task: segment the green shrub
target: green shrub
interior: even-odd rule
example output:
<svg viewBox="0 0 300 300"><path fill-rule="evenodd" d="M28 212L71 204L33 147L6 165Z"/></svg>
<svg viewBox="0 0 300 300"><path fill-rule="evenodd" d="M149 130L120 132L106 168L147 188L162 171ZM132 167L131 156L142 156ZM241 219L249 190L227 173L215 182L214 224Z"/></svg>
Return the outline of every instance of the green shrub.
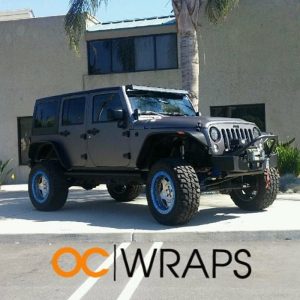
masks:
<svg viewBox="0 0 300 300"><path fill-rule="evenodd" d="M13 169L14 168L8 169L8 167L9 163L13 160L11 159L8 160L4 162L3 163L0 159L0 187L1 187L2 183L3 185L9 175L12 173Z"/></svg>
<svg viewBox="0 0 300 300"><path fill-rule="evenodd" d="M281 143L278 145L276 150L278 155L278 166L279 174L282 176L286 174L292 174L296 176L299 176L300 172L300 149L294 146L292 146L292 143L296 140L294 139L290 141L285 143Z"/></svg>

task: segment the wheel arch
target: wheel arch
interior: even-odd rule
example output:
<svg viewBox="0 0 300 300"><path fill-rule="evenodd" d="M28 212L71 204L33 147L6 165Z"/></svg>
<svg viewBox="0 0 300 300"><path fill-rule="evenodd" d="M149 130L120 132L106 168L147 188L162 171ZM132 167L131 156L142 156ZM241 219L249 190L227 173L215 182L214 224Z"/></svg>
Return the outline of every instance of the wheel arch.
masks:
<svg viewBox="0 0 300 300"><path fill-rule="evenodd" d="M65 151L64 150L58 143L50 141L41 141L43 142L38 142L30 144L29 151L28 155L30 160L30 165L34 165L37 162L43 160L51 160L55 159L58 160L61 165L64 169L68 170L72 167L71 166L69 159Z"/></svg>
<svg viewBox="0 0 300 300"><path fill-rule="evenodd" d="M208 147L206 141L204 134L200 133L193 133L182 131L171 131L173 132L154 133L147 136L142 146L138 156L136 164L139 169L148 169L157 161L164 158L173 157L180 157L179 148L183 141L185 142L188 141L196 142L200 147L204 148Z"/></svg>

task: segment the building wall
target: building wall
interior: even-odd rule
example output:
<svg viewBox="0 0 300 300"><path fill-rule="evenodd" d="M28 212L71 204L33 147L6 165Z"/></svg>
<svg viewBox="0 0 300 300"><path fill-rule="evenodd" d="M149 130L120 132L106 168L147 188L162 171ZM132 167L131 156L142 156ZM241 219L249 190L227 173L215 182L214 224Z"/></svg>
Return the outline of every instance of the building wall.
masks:
<svg viewBox="0 0 300 300"><path fill-rule="evenodd" d="M295 137L300 147L300 122L299 118L300 112L300 0L241 0L239 5L222 25L214 25L203 22L199 32L199 41L201 62L200 69L201 78L200 83L200 109L205 115L210 112L210 106L237 104L266 103L266 122L267 130L279 134L281 139L285 140L287 136Z"/></svg>
<svg viewBox="0 0 300 300"><path fill-rule="evenodd" d="M0 46L0 159L5 160L13 157L14 171L16 175L16 182L22 182L26 181L29 168L25 166L18 167L17 117L28 116L32 115L34 103L36 98L83 89L83 75L87 73L86 50L85 44L81 50L81 57L77 57L74 53L69 50L63 27L63 17L49 17L15 21L0 22L0 35L1 39Z"/></svg>
<svg viewBox="0 0 300 300"><path fill-rule="evenodd" d="M296 138L300 146L300 124L299 120L300 104L300 0L241 0L239 5L222 25L209 24L205 16L199 29L200 65L200 109L203 114L209 114L211 106L260 103L266 103L266 120L267 130L279 134L282 140L288 136ZM82 40L81 53L79 57L69 50L63 27L63 17L51 17L16 21L0 22L0 159L13 158L17 182L27 181L28 167L18 167L17 117L32 115L34 102L36 98L73 91L132 83L136 84L175 88L181 88L181 79L180 70L151 71L143 72L88 76L86 45ZM101 32L90 32L86 34L86 40L135 35L144 35L177 31L175 26L153 27L116 30Z"/></svg>

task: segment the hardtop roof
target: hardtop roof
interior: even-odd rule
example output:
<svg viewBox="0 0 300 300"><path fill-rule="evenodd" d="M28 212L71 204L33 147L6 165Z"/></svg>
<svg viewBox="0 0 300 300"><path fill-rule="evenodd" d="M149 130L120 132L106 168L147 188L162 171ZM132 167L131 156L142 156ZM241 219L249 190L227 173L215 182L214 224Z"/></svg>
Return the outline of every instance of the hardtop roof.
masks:
<svg viewBox="0 0 300 300"><path fill-rule="evenodd" d="M125 88L126 91L143 91L166 93L187 95L188 91L173 89L168 89L155 87L143 86L134 85L130 85L122 86L118 86L102 88L89 90L80 91L51 96L46 97L37 99L37 101L45 100L49 100L55 98L55 99L59 98L63 98L75 96L80 96L80 95L96 93L98 92L113 91L122 90L120 89Z"/></svg>

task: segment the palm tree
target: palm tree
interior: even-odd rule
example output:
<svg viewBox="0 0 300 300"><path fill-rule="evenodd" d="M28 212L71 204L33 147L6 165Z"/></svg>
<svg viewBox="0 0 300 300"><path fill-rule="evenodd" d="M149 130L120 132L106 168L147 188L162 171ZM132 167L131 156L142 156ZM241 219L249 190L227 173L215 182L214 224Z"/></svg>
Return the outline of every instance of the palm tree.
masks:
<svg viewBox="0 0 300 300"><path fill-rule="evenodd" d="M202 13L206 14L211 22L216 23L221 19L225 18L234 6L238 5L239 0L172 0L172 4L176 19L178 31L180 48L180 61L182 77L182 88L189 91L194 106L198 111L199 105L199 56L197 34ZM104 1L106 5L109 0L70 0L70 8L65 18L65 29L69 38L71 48L78 50L79 41L86 28L86 20L89 15L94 15Z"/></svg>

